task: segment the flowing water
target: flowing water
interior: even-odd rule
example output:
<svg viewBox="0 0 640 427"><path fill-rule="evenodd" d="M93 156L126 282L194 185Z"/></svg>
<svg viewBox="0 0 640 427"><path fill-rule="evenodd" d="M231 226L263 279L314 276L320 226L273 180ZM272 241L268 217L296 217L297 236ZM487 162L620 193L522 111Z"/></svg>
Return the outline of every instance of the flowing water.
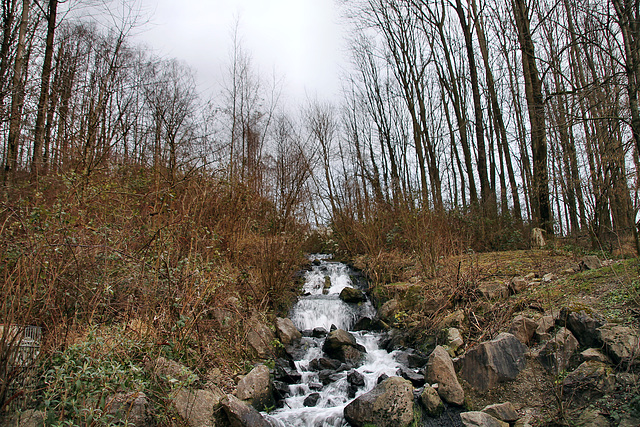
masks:
<svg viewBox="0 0 640 427"><path fill-rule="evenodd" d="M303 338L308 348L300 360L295 360L295 365L302 378L299 384L291 385L289 396L285 399L283 408L276 410L265 416L276 427L302 426L335 427L348 425L343 417L344 407L349 403L347 374L353 370L345 370L331 376L336 380L323 386L317 372L310 369L311 360L323 357L322 346L325 338ZM339 294L346 287L355 287L350 276L353 272L344 263L332 262L322 255L311 258L318 260L305 277L304 294L293 307L289 317L300 331L309 331L319 327L329 331L332 326L349 331L361 317L375 317L375 310L369 301L359 304L348 304L339 299ZM359 388L355 395L357 397L373 388L377 383L378 377L383 374L390 376L395 375L399 365L394 358L394 353L389 353L377 346L382 334L371 332L352 332L357 342L366 348L366 357L363 363L355 369L364 376L365 386ZM306 407L303 402L311 393L319 393L320 397L316 405L312 407Z"/></svg>

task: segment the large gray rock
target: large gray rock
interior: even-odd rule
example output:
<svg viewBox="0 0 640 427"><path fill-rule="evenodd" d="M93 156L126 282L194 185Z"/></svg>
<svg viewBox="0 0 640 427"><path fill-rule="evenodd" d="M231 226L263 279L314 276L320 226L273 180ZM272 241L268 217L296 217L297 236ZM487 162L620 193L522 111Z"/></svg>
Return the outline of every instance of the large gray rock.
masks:
<svg viewBox="0 0 640 427"><path fill-rule="evenodd" d="M533 337L539 325L534 320L521 315L518 315L513 319L511 323L509 332L515 336L520 342L524 344L528 344Z"/></svg>
<svg viewBox="0 0 640 427"><path fill-rule="evenodd" d="M555 325L555 320L553 315L546 315L537 320L537 328L535 332L535 336L538 341L545 341L551 338L550 332Z"/></svg>
<svg viewBox="0 0 640 427"><path fill-rule="evenodd" d="M288 318L281 318L277 317L276 320L276 333L281 343L285 345L288 345L302 338L302 335L294 325L292 321Z"/></svg>
<svg viewBox="0 0 640 427"><path fill-rule="evenodd" d="M106 415L110 423L119 424L124 424L136 427L143 427L155 425L155 419L152 406L144 392L132 392L130 393L119 393L107 400L105 409Z"/></svg>
<svg viewBox="0 0 640 427"><path fill-rule="evenodd" d="M222 425L220 418L221 401L226 395L216 387L213 387L208 389L194 390L184 388L177 391L173 400L173 404L180 416L187 422L190 427L213 427Z"/></svg>
<svg viewBox="0 0 640 427"><path fill-rule="evenodd" d="M457 378L452 360L446 350L438 345L429 357L425 371L425 377L430 384L438 383L438 393L441 398L447 402L461 406L464 402L464 392Z"/></svg>
<svg viewBox="0 0 640 427"><path fill-rule="evenodd" d="M564 379L562 383L563 399L570 402L581 404L593 401L613 391L615 387L616 381L615 375L611 367L601 362L595 361L583 362L578 368L568 374Z"/></svg>
<svg viewBox="0 0 640 427"><path fill-rule="evenodd" d="M399 308L399 304L397 300L393 299L388 301L383 304L379 311L379 316L383 319L393 320L394 317Z"/></svg>
<svg viewBox="0 0 640 427"><path fill-rule="evenodd" d="M465 412L460 414L461 419L463 424L467 427L509 427L509 424L499 420L486 413L477 411L473 411L471 412Z"/></svg>
<svg viewBox="0 0 640 427"><path fill-rule="evenodd" d="M464 341L461 334L460 330L456 328L449 328L447 331L446 348L450 355L454 357L462 351L462 346L464 345Z"/></svg>
<svg viewBox="0 0 640 427"><path fill-rule="evenodd" d="M498 383L513 380L526 366L525 352L526 348L514 335L507 333L501 333L494 340L481 343L467 352L461 363L462 376L473 388L483 391L496 387Z"/></svg>
<svg viewBox="0 0 640 427"><path fill-rule="evenodd" d="M609 427L610 423L607 418L600 413L597 409L591 408L587 408L578 418L575 422L575 427Z"/></svg>
<svg viewBox="0 0 640 427"><path fill-rule="evenodd" d="M431 417L437 417L442 413L444 409L444 405L438 393L435 389L428 385L426 385L423 390L420 396L420 401L425 409L426 414Z"/></svg>
<svg viewBox="0 0 640 427"><path fill-rule="evenodd" d="M251 320L247 336L247 340L250 347L260 359L270 358L274 353L272 344L275 338L275 334L263 323L255 317Z"/></svg>
<svg viewBox="0 0 640 427"><path fill-rule="evenodd" d="M355 288L349 287L345 287L340 293L339 298L343 301L347 303L358 303L366 301L366 295L360 290Z"/></svg>
<svg viewBox="0 0 640 427"><path fill-rule="evenodd" d="M240 380L237 386L236 396L252 406L256 409L261 411L266 407L274 406L275 403L273 395L273 385L270 376L269 369L264 365L259 365L254 368L244 377Z"/></svg>
<svg viewBox="0 0 640 427"><path fill-rule="evenodd" d="M512 294L516 294L521 292L526 289L530 286L530 282L522 276L518 276L513 278L510 282L508 286L510 291Z"/></svg>
<svg viewBox="0 0 640 427"><path fill-rule="evenodd" d="M579 345L578 341L569 330L565 328L561 328L557 333L554 338L548 341L539 352L538 357L539 361L544 367L553 372L558 373L564 370L569 366L574 355Z"/></svg>
<svg viewBox="0 0 640 427"><path fill-rule="evenodd" d="M231 427L271 427L271 425L257 410L241 401L233 395L227 395L221 402L223 408Z"/></svg>
<svg viewBox="0 0 640 427"><path fill-rule="evenodd" d="M410 382L399 377L390 377L379 384L369 392L362 395L347 405L344 410L344 417L353 427L360 427L368 424L372 424L378 427L402 427L410 425L414 419L413 407L414 403L413 396L413 388Z"/></svg>
<svg viewBox="0 0 640 427"><path fill-rule="evenodd" d="M558 318L558 323L562 326L566 326L572 333L581 345L587 347L597 347L601 346L596 330L606 323L597 315L591 315L584 311L571 311L564 307L560 312Z"/></svg>
<svg viewBox="0 0 640 427"><path fill-rule="evenodd" d="M582 362L589 361L598 361L603 363L608 364L612 363L610 357L605 354L599 349L594 348L590 348L585 350L580 353L580 358Z"/></svg>
<svg viewBox="0 0 640 427"><path fill-rule="evenodd" d="M511 402L505 402L505 403L489 405L482 409L482 411L501 421L509 423L514 423L520 418L514 406Z"/></svg>
<svg viewBox="0 0 640 427"><path fill-rule="evenodd" d="M612 324L607 324L597 329L598 338L604 343L604 347L607 353L612 359L614 363L618 364L620 363L626 366L630 365L634 365L640 362L640 336L637 330L630 327Z"/></svg>
<svg viewBox="0 0 640 427"><path fill-rule="evenodd" d="M598 269L602 267L602 263L598 257L596 256L586 256L582 258L582 259L579 263L579 271L593 270Z"/></svg>
<svg viewBox="0 0 640 427"><path fill-rule="evenodd" d="M350 333L341 329L336 329L328 334L323 345L323 351L330 357L339 360L343 362L358 363L361 361L366 351L364 347L356 343L355 337Z"/></svg>

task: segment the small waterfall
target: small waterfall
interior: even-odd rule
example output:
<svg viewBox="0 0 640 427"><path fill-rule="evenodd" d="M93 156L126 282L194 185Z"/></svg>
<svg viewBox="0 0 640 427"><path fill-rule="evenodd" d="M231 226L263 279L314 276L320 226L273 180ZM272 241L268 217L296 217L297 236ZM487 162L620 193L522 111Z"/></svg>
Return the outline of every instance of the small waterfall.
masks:
<svg viewBox="0 0 640 427"><path fill-rule="evenodd" d="M311 369L311 362L324 356L322 349L324 338L304 338L309 346L303 357L295 361L295 365L302 378L299 384L291 385L289 395L284 401L284 407L264 415L274 426L281 427L299 426L312 427L337 427L348 426L343 417L344 407L353 399L349 397L347 375L352 369L337 370L331 376L329 381L322 381L318 372ZM351 278L352 270L344 264L330 261L325 257L315 257L315 264L305 277L304 294L291 309L290 317L296 327L303 332L319 328L329 331L332 325L340 329L350 330L358 320L364 317L374 317L376 313L370 301L359 304L347 304L339 298L340 292L347 287L354 287ZM383 374L390 376L395 375L399 366L394 358L394 354L379 348L380 332L352 332L358 343L366 348L366 358L363 364L354 369L364 377L365 385L357 390L356 397L372 389L377 383L378 377ZM314 393L319 393L317 403L313 406L305 406L305 400Z"/></svg>

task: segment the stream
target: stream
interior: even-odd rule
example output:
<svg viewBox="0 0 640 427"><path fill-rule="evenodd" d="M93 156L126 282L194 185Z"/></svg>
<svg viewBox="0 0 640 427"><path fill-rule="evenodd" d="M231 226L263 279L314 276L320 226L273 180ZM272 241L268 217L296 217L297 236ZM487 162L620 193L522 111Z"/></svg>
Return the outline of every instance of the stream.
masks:
<svg viewBox="0 0 640 427"><path fill-rule="evenodd" d="M390 353L380 348L378 344L383 333L366 331L351 331L356 322L364 317L374 318L377 313L369 300L356 304L343 302L339 297L341 291L347 287L357 287L352 281L353 271L345 264L331 261L328 256L316 255L311 257L314 264L311 270L306 273L303 293L288 315L296 327L303 332L302 349L294 360L295 367L301 378L300 383L289 385L289 392L282 407L264 415L272 425L279 427L304 426L340 427L348 425L343 417L343 411L346 405L355 398L373 389L381 375L395 376L400 364L394 358L395 351ZM343 329L352 333L358 343L366 349L365 360L358 366L343 364L330 375L322 375L317 369L317 361L324 356L322 348L326 333L333 328ZM364 379L364 385L360 385L354 393L354 387L350 387L347 376L359 375L353 372L358 372Z"/></svg>

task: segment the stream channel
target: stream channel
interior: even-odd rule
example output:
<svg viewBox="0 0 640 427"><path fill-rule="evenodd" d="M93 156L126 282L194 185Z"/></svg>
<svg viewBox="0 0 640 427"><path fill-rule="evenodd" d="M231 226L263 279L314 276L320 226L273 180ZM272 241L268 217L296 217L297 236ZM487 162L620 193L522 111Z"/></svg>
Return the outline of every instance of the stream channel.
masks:
<svg viewBox="0 0 640 427"><path fill-rule="evenodd" d="M310 257L314 262L311 270L305 274L303 293L288 315L296 327L304 334L294 358L295 368L301 378L299 382L290 386L281 408L263 414L272 425L280 427L299 426L312 426L335 427L348 425L343 416L344 407L355 398L375 387L381 375L395 376L400 365L394 358L395 352L390 353L378 346L383 335L381 332L363 331L351 331L357 321L365 317L376 318L376 311L369 300L358 303L346 303L338 297L345 287L359 287L351 280L355 272L346 265L338 262L332 262L328 256L318 255ZM362 363L356 366L344 363L336 369L330 371L318 369L320 359L327 356L322 351L326 333L333 328L342 329L351 333L355 336L357 343L367 349ZM354 376L358 378L358 387L354 386Z"/></svg>

